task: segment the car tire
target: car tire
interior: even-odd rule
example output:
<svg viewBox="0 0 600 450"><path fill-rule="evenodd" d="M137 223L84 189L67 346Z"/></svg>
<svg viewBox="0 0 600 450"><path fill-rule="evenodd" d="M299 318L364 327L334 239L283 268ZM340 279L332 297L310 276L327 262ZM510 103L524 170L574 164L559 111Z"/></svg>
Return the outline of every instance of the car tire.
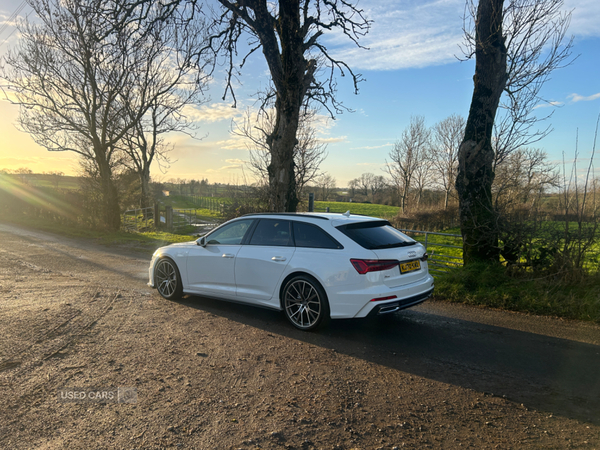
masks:
<svg viewBox="0 0 600 450"><path fill-rule="evenodd" d="M283 309L287 319L293 326L301 330L306 331L314 330L329 320L330 316L330 310L326 294L318 282L309 276L299 275L290 279L285 285L282 291L281 300Z"/></svg>
<svg viewBox="0 0 600 450"><path fill-rule="evenodd" d="M177 265L169 258L161 258L155 266L154 276L154 280L157 290L162 297L169 300L179 300L183 295L183 289L182 280Z"/></svg>

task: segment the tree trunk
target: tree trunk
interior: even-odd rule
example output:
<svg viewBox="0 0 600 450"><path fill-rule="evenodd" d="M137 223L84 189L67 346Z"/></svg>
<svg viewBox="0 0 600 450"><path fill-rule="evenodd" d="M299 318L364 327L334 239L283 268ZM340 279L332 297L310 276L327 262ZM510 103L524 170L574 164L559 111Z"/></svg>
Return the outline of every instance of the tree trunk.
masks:
<svg viewBox="0 0 600 450"><path fill-rule="evenodd" d="M119 231L121 220L118 194L117 188L112 178L112 171L108 162L106 159L100 156L106 153L101 151L96 151L96 159L101 180L103 208L102 209L102 220L106 228L112 231Z"/></svg>
<svg viewBox="0 0 600 450"><path fill-rule="evenodd" d="M498 105L507 80L506 63L507 53L502 32L503 10L503 0L479 0L476 27L476 66L474 78L474 90L463 141L459 150L459 165L456 183L458 193L461 230L463 237L463 256L465 265L477 261L497 261L499 253L498 244L498 230L496 224L496 213L493 207L491 189L494 176L493 168L494 152L491 143L492 130Z"/></svg>
<svg viewBox="0 0 600 450"><path fill-rule="evenodd" d="M298 202L296 190L295 167L293 153L296 142L296 136L299 120L299 113L300 104L286 107L281 106L285 102L278 98L276 102L277 119L275 129L267 142L269 146L271 155L271 161L268 168L270 192L269 197L270 209L275 212L295 212Z"/></svg>
<svg viewBox="0 0 600 450"><path fill-rule="evenodd" d="M150 179L150 169L149 165L145 165L142 170L140 174L140 181L141 191L140 206L142 209L151 206L150 199L150 189L149 185Z"/></svg>
<svg viewBox="0 0 600 450"><path fill-rule="evenodd" d="M405 213L405 194L403 190L402 193L400 195L400 200L399 198L400 205L399 205L401 209L402 213Z"/></svg>
<svg viewBox="0 0 600 450"><path fill-rule="evenodd" d="M297 143L296 133L298 129L301 106L316 69L316 61L306 61L304 54L304 43L302 39L300 13L301 8L298 0L279 1L279 19L275 25L281 44L281 54L272 30L273 26L265 13L265 22L262 26L264 32L260 34L264 53L276 91L275 107L276 111L276 123L272 133L267 140L271 155L271 161L268 168L270 191L269 195L270 209L276 212L295 212L298 203L295 174L294 149ZM257 16L257 21L262 19Z"/></svg>
<svg viewBox="0 0 600 450"><path fill-rule="evenodd" d="M401 197L401 209L403 213L405 213L407 208L408 192L408 184L410 183L405 181Z"/></svg>

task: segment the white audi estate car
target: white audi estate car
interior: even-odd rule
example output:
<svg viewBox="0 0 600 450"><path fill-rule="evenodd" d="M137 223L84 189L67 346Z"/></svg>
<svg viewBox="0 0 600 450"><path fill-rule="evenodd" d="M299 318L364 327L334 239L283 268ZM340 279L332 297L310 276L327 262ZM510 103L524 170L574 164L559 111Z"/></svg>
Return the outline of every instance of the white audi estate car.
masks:
<svg viewBox="0 0 600 450"><path fill-rule="evenodd" d="M282 311L293 326L303 330L313 330L329 319L354 318L390 313L419 304L431 296L435 283L428 271L427 255L422 245L391 226L387 220L347 213L343 214L323 213L273 213L245 215L227 222L195 241L160 247L153 255L149 270L149 286L157 289L161 296L172 301L186 294L210 297L260 306Z"/></svg>

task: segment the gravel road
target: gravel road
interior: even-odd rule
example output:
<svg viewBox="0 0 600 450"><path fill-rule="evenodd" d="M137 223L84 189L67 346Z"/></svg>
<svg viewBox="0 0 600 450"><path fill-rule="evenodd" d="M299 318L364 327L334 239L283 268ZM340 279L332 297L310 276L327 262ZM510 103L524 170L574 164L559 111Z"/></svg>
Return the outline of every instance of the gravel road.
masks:
<svg viewBox="0 0 600 450"><path fill-rule="evenodd" d="M382 320L334 320L329 327L315 334L296 331L276 312L197 297L187 297L179 302L168 302L146 286L149 254L71 239L0 223L0 449L146 449L169 448L206 449L386 449L401 448L600 449L600 327L590 324L447 304L433 300ZM85 400L70 398L80 392L84 392Z"/></svg>

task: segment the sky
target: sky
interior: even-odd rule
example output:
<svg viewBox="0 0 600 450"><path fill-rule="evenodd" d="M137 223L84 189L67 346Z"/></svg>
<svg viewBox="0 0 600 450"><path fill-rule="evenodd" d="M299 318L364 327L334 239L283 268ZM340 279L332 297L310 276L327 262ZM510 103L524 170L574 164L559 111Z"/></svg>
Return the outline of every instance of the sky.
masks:
<svg viewBox="0 0 600 450"><path fill-rule="evenodd" d="M331 51L367 80L359 84L359 94L355 96L349 77L338 78L337 98L353 111L337 115L335 120L327 119L324 110L317 124L318 139L327 144L327 157L320 168L335 177L339 188L366 172L385 176L383 168L393 146L410 122L412 116L423 116L430 127L454 113L467 117L473 88L474 62L460 62L464 5L464 0L414 0L404 1L382 0L364 0L359 4L373 22L371 31L359 42L369 50L359 48L339 35L324 35L324 42ZM547 152L549 159L558 164L563 160L572 161L577 151L581 169L591 157L596 124L600 113L600 0L565 0L564 11L573 11L568 34L574 37L573 55L577 57L573 64L554 72L541 91L542 97L550 103L541 103L535 112L541 117L554 112L543 126L551 125L553 132L534 146ZM232 108L232 98L223 99L224 72L216 72L203 104L188 108L187 114L198 126L196 140L184 135L169 136L174 149L171 153L171 165L164 173L157 167L152 168L152 178L164 181L174 178L189 179L207 179L211 182L240 184L253 181L245 163L249 157L245 142L231 133L233 124L241 119L247 108L256 109L256 91L268 83L268 73L261 53L257 52L244 69L236 90L237 108ZM69 175L77 175L78 167L76 155L68 152L50 152L39 146L26 134L16 129L17 107L0 99L0 168L15 169L26 166L35 172L61 171ZM18 0L0 0L0 55L16 43L18 35L9 19L22 3ZM31 7L25 6L19 13L21 18L31 13Z"/></svg>

